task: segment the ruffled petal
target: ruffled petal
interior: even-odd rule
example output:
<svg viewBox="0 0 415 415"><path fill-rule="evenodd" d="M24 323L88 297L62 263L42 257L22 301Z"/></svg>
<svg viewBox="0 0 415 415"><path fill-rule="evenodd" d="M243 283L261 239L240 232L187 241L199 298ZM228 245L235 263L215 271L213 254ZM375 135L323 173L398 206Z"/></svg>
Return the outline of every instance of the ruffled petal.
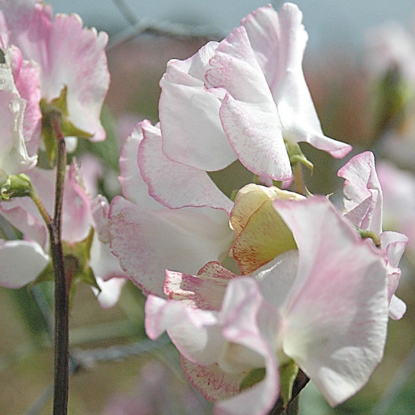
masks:
<svg viewBox="0 0 415 415"><path fill-rule="evenodd" d="M379 235L382 231L383 205L383 196L381 187L376 173L374 155L370 152L364 152L354 157L344 166L338 171L338 176L345 179L343 192L347 199L344 201L346 212L345 216L353 223L357 226L363 229L373 231Z"/></svg>
<svg viewBox="0 0 415 415"><path fill-rule="evenodd" d="M168 159L163 153L162 146L162 139L160 129L151 125L147 120L142 125L144 137L139 147L138 158L139 167L142 175L149 188L149 194L155 199L167 207L172 208L207 206L214 208L222 209L229 212L232 206L232 202L222 193L210 178L206 172Z"/></svg>

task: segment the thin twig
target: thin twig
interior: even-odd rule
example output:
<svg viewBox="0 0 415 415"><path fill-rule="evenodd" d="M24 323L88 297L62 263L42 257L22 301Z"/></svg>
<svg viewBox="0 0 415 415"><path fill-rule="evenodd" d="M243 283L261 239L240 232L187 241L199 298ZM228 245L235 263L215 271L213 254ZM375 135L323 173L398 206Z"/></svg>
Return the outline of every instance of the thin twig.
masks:
<svg viewBox="0 0 415 415"><path fill-rule="evenodd" d="M219 41L223 39L224 35L215 31L209 26L195 26L169 22L153 21L146 19L141 19L141 20L111 38L110 42L107 47L107 52L123 43L145 34L148 34L156 36L161 36L178 39L185 39L189 40L198 39L215 40Z"/></svg>
<svg viewBox="0 0 415 415"><path fill-rule="evenodd" d="M130 25L134 25L138 23L138 19L136 19L133 12L128 6L125 2L124 0L113 0L113 2L116 6L122 15L125 19Z"/></svg>

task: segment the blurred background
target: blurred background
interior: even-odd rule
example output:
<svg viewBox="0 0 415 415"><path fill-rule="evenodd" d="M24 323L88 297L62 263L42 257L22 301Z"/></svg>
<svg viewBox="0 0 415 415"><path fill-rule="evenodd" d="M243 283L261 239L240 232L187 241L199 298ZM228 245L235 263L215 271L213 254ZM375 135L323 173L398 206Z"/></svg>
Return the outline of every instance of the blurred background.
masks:
<svg viewBox="0 0 415 415"><path fill-rule="evenodd" d="M330 408L311 383L302 391L301 415L360 414L382 415L413 414L415 406L415 77L415 7L413 0L341 1L296 1L304 15L304 23L310 37L304 63L305 74L326 135L355 145L355 153L368 149L376 152L379 174L385 194L385 227L405 233L411 238L402 266L403 274L398 294L408 305L407 313L401 321L390 321L385 358L366 387L351 400L336 408ZM104 168L96 179L101 191L110 199L120 191L117 178L119 148L135 124L142 119L158 120L157 107L160 90L158 84L169 58L184 59L192 55L209 39L221 40L247 13L267 3L256 0L213 0L202 2L191 0L160 1L116 0L55 0L50 2L55 12L79 13L87 26L107 31L110 36L108 55L111 83L103 116L109 139L101 144L79 143L76 155L80 157L92 154ZM71 333L73 373L70 386L70 413L80 415L132 415L211 414L211 405L189 386L181 374L179 356L164 338L155 344L146 340L143 322L143 305L145 300L137 288L129 283L124 287L119 303L109 309L101 309L89 287L80 285L76 294L71 319ZM51 414L50 387L53 375L53 354L49 328L52 287L44 282L31 292L26 288L15 290L0 289L0 413L5 415L24 414ZM335 161L325 154L304 146L304 151L316 166L314 175L305 177L311 192L327 194L340 191L342 180L336 180L336 170L347 161ZM283 2L274 0L273 5L278 11Z"/></svg>

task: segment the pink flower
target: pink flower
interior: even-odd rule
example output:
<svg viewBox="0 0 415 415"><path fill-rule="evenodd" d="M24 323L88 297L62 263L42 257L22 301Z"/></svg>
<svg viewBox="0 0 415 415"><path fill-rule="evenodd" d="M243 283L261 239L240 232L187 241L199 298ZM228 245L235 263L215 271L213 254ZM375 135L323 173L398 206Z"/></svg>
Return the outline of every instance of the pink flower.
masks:
<svg viewBox="0 0 415 415"><path fill-rule="evenodd" d="M279 371L294 361L312 379L331 405L336 405L344 401L361 389L382 358L388 319L388 304L386 282L387 271L383 253L369 241L363 240L351 224L337 212L325 197L312 197L305 200L275 200L275 208L292 232L298 248L283 253L248 277L238 277L216 263L206 264L196 276L167 271L165 289L168 300L149 295L146 305L146 331L153 340L166 330L181 354L184 372L191 382L208 398L216 402L216 414L267 414L279 395ZM264 378L242 390L241 385L249 372L265 368Z"/></svg>
<svg viewBox="0 0 415 415"><path fill-rule="evenodd" d="M16 81L18 85L27 85L27 81L33 82L33 88L36 89L38 78L34 77L30 78L25 68L18 67L17 62L13 67L12 56L15 50L7 50L5 55L6 63L0 65L0 128L2 132L1 137L0 172L0 184L2 185L8 176L22 173L34 167L37 161L37 156L29 155L26 145L26 138L28 142L30 138L26 133L25 125L29 130L33 125L32 121L25 110L27 101L22 98L17 88ZM19 76L13 77L13 72L19 72Z"/></svg>
<svg viewBox="0 0 415 415"><path fill-rule="evenodd" d="M193 184L193 179L197 184L199 179L193 176L187 167L171 162L163 156L159 150L161 143L160 129L146 121L139 124L123 146L120 159L121 180L123 197L117 197L112 201L109 216L109 229L111 236L111 247L129 278L147 293L163 296L164 271L166 268L195 273L205 263L211 260L219 260L225 257L233 238L233 234L228 224L229 216L225 209L216 208L225 204L231 207L231 202L218 190L205 173L205 187L199 188ZM173 204L184 205L184 208L170 209L167 202L163 204L151 196L155 189L161 187L169 194ZM148 186L144 178L148 170L153 168L157 171L158 180ZM199 193L203 199L201 208L187 205L188 198L198 197ZM209 197L212 201L212 205L208 205ZM204 196L199 190L207 192Z"/></svg>
<svg viewBox="0 0 415 415"><path fill-rule="evenodd" d="M254 174L276 180L288 180L291 176L291 167L284 140L290 143L304 141L337 157L342 157L351 150L349 145L335 141L324 136L302 71L302 59L308 36L301 22L302 14L294 4L286 3L279 14L270 6L260 8L243 19L240 27L235 29L221 43L211 42L204 46L196 55L184 61L171 60L161 82L162 92L159 105L161 130L163 138L163 151L167 158L202 171L215 171L223 169L238 159Z"/></svg>
<svg viewBox="0 0 415 415"><path fill-rule="evenodd" d="M75 15L70 16L61 14L53 16L51 7L38 0L23 0L15 1L1 0L0 5L0 11L2 15L0 22L0 42L3 50L13 45L19 48L22 54L23 58L34 62L40 67L41 97L49 103L62 95L63 88L67 87L66 103L69 119L75 127L91 136L92 140L97 141L105 139L105 132L100 122L100 115L101 107L109 85L109 77L105 52L105 48L108 37L104 32L97 33L95 29L86 29L82 27L82 21L79 16Z"/></svg>
<svg viewBox="0 0 415 415"><path fill-rule="evenodd" d="M383 193L376 173L374 155L370 152L364 152L354 157L344 166L339 170L338 175L345 179L344 189L345 201L345 216L358 228L372 232L380 238L381 248L388 265L388 295L390 303L390 317L394 319L400 319L406 311L406 306L403 301L397 298L394 294L398 287L401 270L397 267L407 244L408 239L405 235L395 232L387 231L382 233L383 211Z"/></svg>
<svg viewBox="0 0 415 415"><path fill-rule="evenodd" d="M76 166L73 162L68 169L64 189L62 225L62 236L63 244L69 249L90 237L91 228L94 232L90 252L84 252L85 258L77 258L81 267L88 267L92 270L103 293L98 299L102 301L102 305L108 307L114 304L118 298L122 286L125 280L125 274L121 271L117 259L110 253L108 234L108 203L101 195L92 200L84 189ZM32 200L28 197L23 197L1 202L0 208L2 215L24 235L24 241L5 241L0 248L3 271L0 277L0 285L12 288L18 288L36 279L49 262L49 239L46 225ZM27 173L46 209L50 214L53 210L54 202L55 171L36 168ZM124 278L124 280L107 282L111 278ZM28 260L22 261L22 257Z"/></svg>

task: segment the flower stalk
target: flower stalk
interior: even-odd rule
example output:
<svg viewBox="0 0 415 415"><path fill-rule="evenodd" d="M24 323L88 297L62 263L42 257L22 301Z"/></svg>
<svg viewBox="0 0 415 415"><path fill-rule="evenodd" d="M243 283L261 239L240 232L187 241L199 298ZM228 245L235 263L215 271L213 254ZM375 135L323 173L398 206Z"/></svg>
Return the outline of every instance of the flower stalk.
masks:
<svg viewBox="0 0 415 415"><path fill-rule="evenodd" d="M68 402L69 380L69 293L70 287L66 280L65 267L61 237L62 233L62 224L61 226L63 196L66 167L66 148L65 141L60 126L60 117L57 113L53 113L50 119L51 124L57 140L57 168L56 177L55 200L53 219L47 223L48 230L50 235L51 253L55 276L55 319L54 340L55 344L54 359L54 392L53 415L66 415Z"/></svg>

